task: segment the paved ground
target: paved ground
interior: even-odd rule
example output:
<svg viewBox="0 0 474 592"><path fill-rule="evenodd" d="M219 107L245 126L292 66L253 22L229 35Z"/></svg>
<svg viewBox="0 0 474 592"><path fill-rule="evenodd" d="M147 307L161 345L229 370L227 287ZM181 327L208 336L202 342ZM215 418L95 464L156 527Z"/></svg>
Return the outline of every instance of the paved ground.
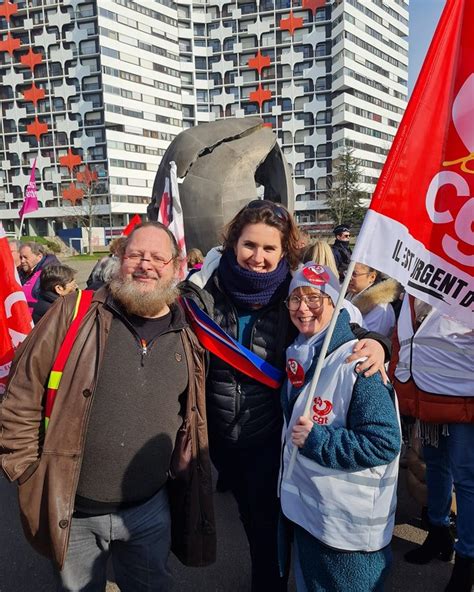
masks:
<svg viewBox="0 0 474 592"><path fill-rule="evenodd" d="M97 261L79 260L74 257L69 258L61 258L64 263L70 266L77 271L76 280L80 288L86 288L85 283L90 273L96 262Z"/></svg>
<svg viewBox="0 0 474 592"><path fill-rule="evenodd" d="M176 582L175 591L180 592L249 592L249 566L248 551L245 538L237 516L235 505L231 495L218 493L215 497L218 526L218 560L213 566L200 569L184 568L173 557L171 563ZM19 521L16 500L16 485L9 484L4 477L0 475L0 592L54 592L55 588L53 572L49 562L32 551L24 539ZM442 592L449 577L451 565L436 561L428 566L412 566L403 561L402 554L412 546L412 542L421 542L426 534L416 526L412 518L417 512L417 508L406 494L404 484L404 472L402 469L399 492L399 508L395 533L393 541L394 563L390 581L385 592ZM107 592L119 592L114 584L108 583ZM290 592L294 592L294 586L291 582Z"/></svg>
<svg viewBox="0 0 474 592"><path fill-rule="evenodd" d="M239 522L234 502L230 494L215 494L218 529L218 560L213 566L201 569L184 568L173 557L171 563L176 582L176 590L180 592L247 592L249 588L249 561L246 540ZM0 592L54 592L55 586L53 572L49 562L32 551L25 541L21 531L16 501L16 485L11 485L0 475ZM397 524L393 540L394 564L390 580L385 592L434 592L443 591L450 574L451 565L436 561L428 566L413 566L403 561L403 553L416 543L420 543L426 534L417 527L417 521L413 519L418 513L418 509L405 490L404 470L401 470ZM90 261L79 261L72 259L67 262L78 270L78 282L82 287L94 263ZM118 588L112 582L107 585L107 592L117 592ZM292 582L289 591L295 591Z"/></svg>

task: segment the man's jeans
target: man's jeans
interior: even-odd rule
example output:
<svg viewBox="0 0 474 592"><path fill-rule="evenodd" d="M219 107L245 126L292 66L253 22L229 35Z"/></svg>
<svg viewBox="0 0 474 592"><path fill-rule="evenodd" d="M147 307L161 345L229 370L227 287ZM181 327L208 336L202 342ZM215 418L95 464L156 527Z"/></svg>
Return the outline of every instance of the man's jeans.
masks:
<svg viewBox="0 0 474 592"><path fill-rule="evenodd" d="M168 499L165 487L144 504L112 514L96 516L73 517L69 545L63 570L59 573L60 583L58 589L63 592L104 592L106 585L106 567L108 556L112 557L113 566L116 582L122 592L161 592L171 589L171 575L167 566L170 547L170 517Z"/></svg>
<svg viewBox="0 0 474 592"><path fill-rule="evenodd" d="M428 517L431 523L438 526L448 525L451 503L453 484L455 489L457 509L457 530L458 540L455 546L456 552L466 557L474 558L474 424L448 424L449 436L440 436L438 447L428 446L423 446L423 453L426 464L426 478L428 493Z"/></svg>

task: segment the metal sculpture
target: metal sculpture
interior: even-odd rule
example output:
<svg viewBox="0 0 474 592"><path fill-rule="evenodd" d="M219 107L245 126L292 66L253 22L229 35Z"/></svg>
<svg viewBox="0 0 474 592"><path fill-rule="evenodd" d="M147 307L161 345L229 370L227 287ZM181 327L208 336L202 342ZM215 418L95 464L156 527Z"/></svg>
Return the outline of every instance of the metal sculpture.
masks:
<svg viewBox="0 0 474 592"><path fill-rule="evenodd" d="M181 204L183 209L185 233L187 246L200 248L204 252L220 243L221 232L225 224L247 203L258 196L284 205L293 212L294 194L290 168L277 142L276 134L258 117L232 118L210 123L205 123L181 132L173 141L162 158L154 183L152 200L148 207L148 218L156 221L161 200L172 161L176 162Z"/></svg>

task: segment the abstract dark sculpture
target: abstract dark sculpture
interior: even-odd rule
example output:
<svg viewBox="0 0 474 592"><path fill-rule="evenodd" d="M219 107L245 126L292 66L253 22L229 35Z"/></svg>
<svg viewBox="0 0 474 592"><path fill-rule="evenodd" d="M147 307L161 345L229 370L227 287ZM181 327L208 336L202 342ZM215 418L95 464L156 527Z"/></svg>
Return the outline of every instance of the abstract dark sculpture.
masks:
<svg viewBox="0 0 474 592"><path fill-rule="evenodd" d="M184 131L173 140L162 159L154 183L152 200L148 208L148 219L157 220L159 206L172 161L176 162L178 179L184 179L179 185L180 200L183 209L186 243L188 247L198 247L204 252L219 244L222 227L247 203L258 196L257 185L263 186L263 198L281 203L293 211L294 192L290 169L277 142L276 134L258 117L233 118L202 124Z"/></svg>

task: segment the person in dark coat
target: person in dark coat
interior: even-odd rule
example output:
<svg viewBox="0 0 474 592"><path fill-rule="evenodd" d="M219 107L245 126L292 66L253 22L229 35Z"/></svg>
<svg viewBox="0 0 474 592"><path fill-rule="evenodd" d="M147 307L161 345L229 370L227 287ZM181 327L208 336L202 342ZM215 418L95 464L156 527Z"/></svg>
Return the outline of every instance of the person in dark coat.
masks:
<svg viewBox="0 0 474 592"><path fill-rule="evenodd" d="M296 329L292 329L285 303L292 270L299 265L298 232L291 214L281 205L265 200L253 200L238 213L226 228L222 249L213 249L207 254L202 269L180 285L183 295L195 301L227 334L277 369L285 370L285 349L295 337ZM249 543L252 566L251 592L266 590L277 592L286 590L286 579L280 576L277 549L277 530L279 511L277 488L280 459L281 430L283 422L278 388L273 388L242 372L229 361L211 353L206 386L210 455L220 477L231 490L237 502L239 512ZM383 350L374 341L365 340L356 347L363 347L370 359L362 365L361 372L372 366L371 374L383 365ZM360 338L368 335L363 329Z"/></svg>
<svg viewBox="0 0 474 592"><path fill-rule="evenodd" d="M17 268L17 270L20 270L20 253L21 243L19 240L13 239L9 239L9 244L12 255L14 262L15 268Z"/></svg>
<svg viewBox="0 0 474 592"><path fill-rule="evenodd" d="M108 256L99 260L93 269L86 283L88 289L95 291L111 281L114 275L118 270L120 262L118 256Z"/></svg>
<svg viewBox="0 0 474 592"><path fill-rule="evenodd" d="M342 224L335 227L333 232L335 236L335 241L331 247L333 252L339 274L339 278L342 283L345 273L350 263L352 252L349 246L350 234L350 230L348 225Z"/></svg>
<svg viewBox="0 0 474 592"><path fill-rule="evenodd" d="M40 277L40 288L37 302L33 304L33 313L32 315L35 325L58 298L77 290L77 284L75 278L76 271L70 267L65 265L56 265L52 264L45 267L42 271Z"/></svg>
<svg viewBox="0 0 474 592"><path fill-rule="evenodd" d="M60 265L60 262L55 255L46 253L43 246L35 242L25 242L20 248L20 269L19 274L23 290L31 312L33 305L37 300L39 291L40 276L42 269L51 264L55 264Z"/></svg>

